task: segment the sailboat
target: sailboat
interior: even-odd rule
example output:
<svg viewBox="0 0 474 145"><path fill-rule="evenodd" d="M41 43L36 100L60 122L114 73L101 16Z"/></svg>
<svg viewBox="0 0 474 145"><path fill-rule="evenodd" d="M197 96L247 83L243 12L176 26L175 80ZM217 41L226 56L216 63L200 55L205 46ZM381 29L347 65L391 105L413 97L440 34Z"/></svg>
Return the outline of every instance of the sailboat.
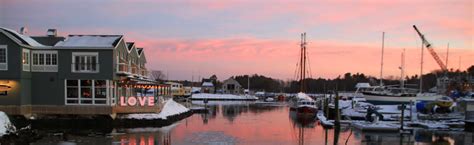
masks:
<svg viewBox="0 0 474 145"><path fill-rule="evenodd" d="M404 103L414 102L416 99L417 90L404 87L404 81L403 83L404 73L404 65L405 55L403 51L402 56L402 64L400 68L401 70L401 77L400 86L393 85L391 86L387 86L383 84L383 74L382 76L383 68L383 57L384 43L384 39L385 33L383 33L382 40L382 50L381 65L380 78L380 82L379 86L371 86L366 88L362 91L361 92L364 96L367 102L377 105L382 105L380 104L388 105L392 105Z"/></svg>
<svg viewBox="0 0 474 145"><path fill-rule="evenodd" d="M305 92L306 84L305 86L306 72L306 61L307 63L306 56L306 33L302 33L301 36L301 42L300 65L299 72L300 91L293 100L291 105L290 106L290 110L295 110L297 114L306 115L316 115L317 109L315 100L307 95Z"/></svg>

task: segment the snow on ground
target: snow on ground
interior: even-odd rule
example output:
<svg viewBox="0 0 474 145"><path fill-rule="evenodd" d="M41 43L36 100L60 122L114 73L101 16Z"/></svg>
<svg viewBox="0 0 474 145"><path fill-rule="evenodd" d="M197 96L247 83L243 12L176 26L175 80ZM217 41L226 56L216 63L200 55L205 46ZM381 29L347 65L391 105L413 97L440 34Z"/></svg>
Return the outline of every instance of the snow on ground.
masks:
<svg viewBox="0 0 474 145"><path fill-rule="evenodd" d="M5 113L0 111L0 137L8 133L9 132L14 132L16 130L14 126L11 123L8 117Z"/></svg>
<svg viewBox="0 0 474 145"><path fill-rule="evenodd" d="M119 117L122 119L142 119L146 120L161 119L167 119L167 117L184 113L189 111L189 109L182 105L178 103L171 99L167 100L163 108L160 113L150 113L130 114Z"/></svg>
<svg viewBox="0 0 474 145"><path fill-rule="evenodd" d="M191 99L218 99L235 100L257 100L258 98L254 96L248 95L242 95L224 94L212 94L204 93L201 93L197 94L193 94L191 97Z"/></svg>

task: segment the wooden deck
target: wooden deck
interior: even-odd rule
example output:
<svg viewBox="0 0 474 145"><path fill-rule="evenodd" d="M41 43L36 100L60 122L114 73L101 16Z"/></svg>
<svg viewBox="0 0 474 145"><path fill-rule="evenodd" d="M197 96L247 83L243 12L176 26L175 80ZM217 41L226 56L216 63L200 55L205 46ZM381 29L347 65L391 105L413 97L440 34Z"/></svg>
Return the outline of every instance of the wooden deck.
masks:
<svg viewBox="0 0 474 145"><path fill-rule="evenodd" d="M159 113L164 105L162 104L157 104L156 106L150 107L132 106L134 107L126 106L115 106L83 105L67 105L69 106L62 105L28 105L16 106L12 105L4 106L6 105L0 106L0 111L2 111L9 115L112 115L119 114L142 113Z"/></svg>

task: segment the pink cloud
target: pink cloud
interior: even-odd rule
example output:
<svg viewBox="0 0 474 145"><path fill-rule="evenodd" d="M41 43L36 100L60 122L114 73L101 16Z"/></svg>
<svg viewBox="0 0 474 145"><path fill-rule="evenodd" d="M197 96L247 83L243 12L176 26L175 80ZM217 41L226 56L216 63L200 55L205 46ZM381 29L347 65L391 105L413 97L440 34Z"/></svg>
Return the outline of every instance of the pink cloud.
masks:
<svg viewBox="0 0 474 145"><path fill-rule="evenodd" d="M226 78L234 75L258 73L282 79L292 79L294 75L294 71L298 60L299 48L298 41L292 40L283 40L248 38L228 38L226 39L207 39L185 40L175 39L143 40L137 41L138 45L145 47L146 54L148 59L148 67L152 69L165 70L169 70L176 77L189 76L180 79L189 79L192 71L196 72L200 71L204 77L213 74L217 74L222 78ZM380 53L381 49L379 44L369 45L353 43L346 43L326 41L317 41L310 40L310 44L308 50L313 77L326 77L333 78L348 72L360 72L374 76L378 76L380 68ZM386 47L385 52L384 76L399 76L400 55L403 48L397 47ZM420 48L406 48L407 60L407 75L419 74ZM452 48L451 53L451 61L459 56L463 57L462 69L466 68L474 62L474 51L464 48ZM425 52L425 73L439 68L426 49Z"/></svg>

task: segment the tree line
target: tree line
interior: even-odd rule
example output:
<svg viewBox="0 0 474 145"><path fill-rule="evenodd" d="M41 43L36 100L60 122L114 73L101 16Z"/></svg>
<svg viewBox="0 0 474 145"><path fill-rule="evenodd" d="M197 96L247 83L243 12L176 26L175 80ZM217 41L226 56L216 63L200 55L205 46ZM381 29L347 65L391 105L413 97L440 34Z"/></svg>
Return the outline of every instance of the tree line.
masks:
<svg viewBox="0 0 474 145"><path fill-rule="evenodd" d="M305 78L306 92L309 93L323 93L330 90L347 91L356 91L355 87L357 83L368 83L371 85L379 85L380 79L376 77L363 74L364 73L357 73L353 74L348 72L341 76L339 76L333 79L317 78ZM300 84L298 80L291 80L285 81L268 77L261 75L256 74L252 75L240 75L234 76L234 79L240 83L243 88L248 88L248 80L250 80L250 89L255 91L278 92L295 93L300 91ZM444 72L439 69L423 75L423 82L422 86L423 91L427 91L431 88L435 87L437 83L437 78L445 76L455 81L450 82L450 86L454 87L451 89L459 89L461 83L470 81L467 79L474 79L474 64L464 71L458 70L451 70ZM404 80L406 87L419 89L419 75L414 75L412 76L406 76ZM400 78L390 76L382 80L385 85L396 85L400 84Z"/></svg>

